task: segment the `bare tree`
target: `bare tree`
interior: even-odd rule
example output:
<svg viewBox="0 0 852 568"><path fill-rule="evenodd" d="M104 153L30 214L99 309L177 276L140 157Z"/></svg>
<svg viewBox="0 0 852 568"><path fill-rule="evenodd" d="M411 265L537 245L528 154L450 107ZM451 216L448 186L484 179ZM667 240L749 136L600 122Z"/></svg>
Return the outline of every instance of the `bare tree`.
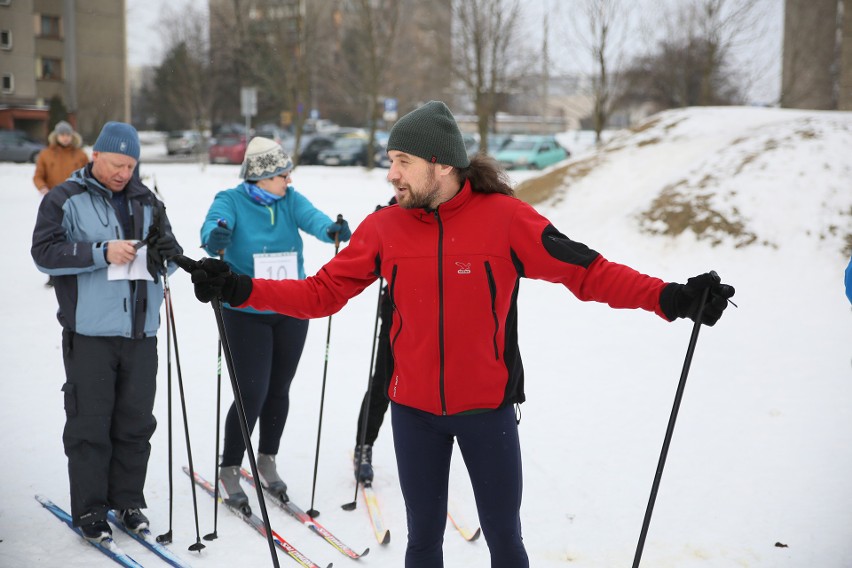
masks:
<svg viewBox="0 0 852 568"><path fill-rule="evenodd" d="M687 3L671 1L665 6L658 32L664 35L656 41L650 52L636 58L630 68L631 96L655 101L663 108L697 105L738 104L744 102L744 89L743 78L734 65L735 53L753 43L763 28L762 18L765 13L765 0L691 0Z"/></svg>
<svg viewBox="0 0 852 568"><path fill-rule="evenodd" d="M182 6L170 6L165 9L160 18L160 33L166 54L162 63L156 71L154 97L157 102L155 109L172 114L171 128L192 128L203 130L210 125L212 101L209 76L209 46L205 13L195 4L188 2Z"/></svg>
<svg viewBox="0 0 852 568"><path fill-rule="evenodd" d="M456 0L453 10L456 27L454 35L453 72L472 99L477 118L481 152L487 152L488 137L498 106L499 96L519 88L523 81L529 59L521 32L520 5L519 0Z"/></svg>
<svg viewBox="0 0 852 568"><path fill-rule="evenodd" d="M363 118L369 129L367 167L373 168L375 160L375 135L378 123L382 116L383 102L388 74L385 58L394 51L401 5L401 0L355 0L352 7L353 11L347 25L344 56L346 74L352 97L357 99L358 106L363 109Z"/></svg>
<svg viewBox="0 0 852 568"><path fill-rule="evenodd" d="M591 96L593 103L593 127L596 134L596 142L601 143L601 134L617 104L624 100L621 96L623 88L621 79L631 30L630 24L634 4L628 0L583 0L582 19L574 21L576 32L574 36L581 47L591 58Z"/></svg>

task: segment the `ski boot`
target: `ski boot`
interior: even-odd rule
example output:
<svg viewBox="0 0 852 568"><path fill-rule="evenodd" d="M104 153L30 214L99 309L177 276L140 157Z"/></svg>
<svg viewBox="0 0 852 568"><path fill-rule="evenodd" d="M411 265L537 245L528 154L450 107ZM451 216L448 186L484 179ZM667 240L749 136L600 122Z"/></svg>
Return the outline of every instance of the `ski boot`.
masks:
<svg viewBox="0 0 852 568"><path fill-rule="evenodd" d="M353 461L355 477L357 482L370 486L373 480L374 474L372 463L372 445L365 444L364 446L358 445L355 448Z"/></svg>
<svg viewBox="0 0 852 568"><path fill-rule="evenodd" d="M240 466L221 466L218 481L220 493L226 506L238 510L247 516L251 516L251 510L249 505L247 496L242 489L240 483Z"/></svg>
<svg viewBox="0 0 852 568"><path fill-rule="evenodd" d="M257 468L260 479L263 488L283 502L287 502L289 499L287 493L287 486L277 473L275 460L277 456L267 454L259 453L257 457Z"/></svg>
<svg viewBox="0 0 852 568"><path fill-rule="evenodd" d="M137 533L149 528L149 520L137 507L132 509L126 509L118 511L117 518L123 523L126 528L132 532Z"/></svg>
<svg viewBox="0 0 852 568"><path fill-rule="evenodd" d="M94 543L99 543L106 539L111 538L112 532L110 525L108 524L106 520L101 520L83 525L79 527L85 539Z"/></svg>

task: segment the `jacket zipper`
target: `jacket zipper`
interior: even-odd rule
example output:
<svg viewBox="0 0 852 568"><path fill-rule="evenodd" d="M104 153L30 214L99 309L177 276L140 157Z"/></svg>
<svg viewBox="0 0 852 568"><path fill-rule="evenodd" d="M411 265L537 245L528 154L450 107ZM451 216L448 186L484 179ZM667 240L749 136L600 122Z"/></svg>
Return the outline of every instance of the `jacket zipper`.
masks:
<svg viewBox="0 0 852 568"><path fill-rule="evenodd" d="M447 411L445 393L445 360L444 337L444 304L443 259L443 225L437 209L434 213L438 226L438 239L437 262L439 294L439 326L438 330L439 336L439 385L442 415L447 415Z"/></svg>
<svg viewBox="0 0 852 568"><path fill-rule="evenodd" d="M491 309L494 322L493 344L495 357L495 360L499 359L499 353L497 341L497 336L499 329L499 322L496 310L496 284L492 269L489 262L485 261L485 269L489 287L491 298Z"/></svg>

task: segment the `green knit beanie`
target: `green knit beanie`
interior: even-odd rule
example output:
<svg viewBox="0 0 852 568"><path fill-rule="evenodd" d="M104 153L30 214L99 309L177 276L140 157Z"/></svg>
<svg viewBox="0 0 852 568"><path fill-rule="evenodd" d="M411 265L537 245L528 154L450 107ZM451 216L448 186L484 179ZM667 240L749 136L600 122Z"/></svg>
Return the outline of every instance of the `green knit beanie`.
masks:
<svg viewBox="0 0 852 568"><path fill-rule="evenodd" d="M387 145L387 151L395 150L420 157L432 163L448 165L458 168L467 168L470 163L460 130L450 110L442 101L430 101L399 119L391 129Z"/></svg>

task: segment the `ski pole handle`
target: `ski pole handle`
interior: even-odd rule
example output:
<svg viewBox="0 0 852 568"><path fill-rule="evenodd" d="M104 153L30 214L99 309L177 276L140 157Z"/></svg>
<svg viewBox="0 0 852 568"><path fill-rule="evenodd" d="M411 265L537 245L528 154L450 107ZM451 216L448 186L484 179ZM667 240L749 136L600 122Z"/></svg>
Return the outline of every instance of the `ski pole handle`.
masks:
<svg viewBox="0 0 852 568"><path fill-rule="evenodd" d="M340 231L338 230L335 234L335 256L337 253L339 248L340 240ZM336 221L342 228L342 222L345 220L340 212L337 216Z"/></svg>

